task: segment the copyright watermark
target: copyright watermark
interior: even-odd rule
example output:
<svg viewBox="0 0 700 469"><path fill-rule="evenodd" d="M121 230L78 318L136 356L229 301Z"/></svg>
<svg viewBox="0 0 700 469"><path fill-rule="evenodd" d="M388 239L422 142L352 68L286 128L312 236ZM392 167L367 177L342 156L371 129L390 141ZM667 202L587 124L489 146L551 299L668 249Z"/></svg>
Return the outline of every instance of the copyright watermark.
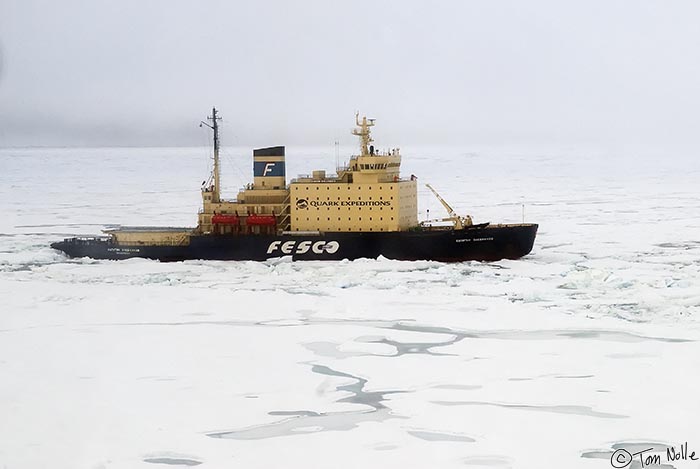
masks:
<svg viewBox="0 0 700 469"><path fill-rule="evenodd" d="M634 461L638 461L642 468L658 466L665 462L696 461L700 459L696 452L689 449L688 443L684 442L677 450L674 446L666 448L666 453L654 454L655 448L653 447L632 453L630 451L621 448L614 451L610 459L610 464L617 469L622 469L627 467Z"/></svg>

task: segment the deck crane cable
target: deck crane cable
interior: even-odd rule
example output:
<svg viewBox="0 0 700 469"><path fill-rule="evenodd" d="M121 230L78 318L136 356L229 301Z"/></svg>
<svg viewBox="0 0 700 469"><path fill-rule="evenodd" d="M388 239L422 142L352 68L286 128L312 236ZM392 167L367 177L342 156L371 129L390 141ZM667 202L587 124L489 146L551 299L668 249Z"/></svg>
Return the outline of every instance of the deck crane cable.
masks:
<svg viewBox="0 0 700 469"><path fill-rule="evenodd" d="M435 196L441 203L448 213L449 217L441 220L444 221L450 221L454 223L455 229L462 229L466 226L472 225L472 221L469 215L462 217L458 216L452 208L437 192L430 184L425 184L426 186Z"/></svg>
<svg viewBox="0 0 700 469"><path fill-rule="evenodd" d="M223 152L223 156L230 165L238 174L241 178L242 181L246 181L249 177L243 171L233 155L227 151ZM220 127L226 127L225 121L221 122ZM245 185L244 183L241 185Z"/></svg>
<svg viewBox="0 0 700 469"><path fill-rule="evenodd" d="M204 182L203 186L210 186L213 178L212 162L213 156L211 155L212 141L211 133L205 130L201 133L204 146L204 152L207 165L206 171L208 175ZM199 125L200 129L203 125Z"/></svg>

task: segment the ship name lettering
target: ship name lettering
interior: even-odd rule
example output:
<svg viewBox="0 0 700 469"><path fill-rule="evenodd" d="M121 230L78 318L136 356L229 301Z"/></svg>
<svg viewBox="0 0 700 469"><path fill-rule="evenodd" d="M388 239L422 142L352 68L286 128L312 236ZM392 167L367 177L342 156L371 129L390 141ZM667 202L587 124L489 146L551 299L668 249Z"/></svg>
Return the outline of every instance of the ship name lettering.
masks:
<svg viewBox="0 0 700 469"><path fill-rule="evenodd" d="M283 244L282 243L281 251L286 254L291 254L293 249L296 242L294 241L288 241Z"/></svg>
<svg viewBox="0 0 700 469"><path fill-rule="evenodd" d="M475 238L471 239L467 238L461 239L456 239L455 242L458 243L462 243L474 241L493 241L494 237L483 237L479 238Z"/></svg>
<svg viewBox="0 0 700 469"><path fill-rule="evenodd" d="M297 248L297 253L302 254L308 252L311 247L312 242L310 241L302 241Z"/></svg>
<svg viewBox="0 0 700 469"><path fill-rule="evenodd" d="M132 253L130 252L136 253L140 252L140 248L125 248L117 247L115 248L108 248L107 250L108 252L125 253Z"/></svg>
<svg viewBox="0 0 700 469"><path fill-rule="evenodd" d="M327 253L332 254L338 251L341 245L336 241L304 241L298 242L293 240L284 242L279 240L271 242L267 250L267 254L271 254L276 251L280 251L284 254L305 254L310 250L316 254L320 254Z"/></svg>

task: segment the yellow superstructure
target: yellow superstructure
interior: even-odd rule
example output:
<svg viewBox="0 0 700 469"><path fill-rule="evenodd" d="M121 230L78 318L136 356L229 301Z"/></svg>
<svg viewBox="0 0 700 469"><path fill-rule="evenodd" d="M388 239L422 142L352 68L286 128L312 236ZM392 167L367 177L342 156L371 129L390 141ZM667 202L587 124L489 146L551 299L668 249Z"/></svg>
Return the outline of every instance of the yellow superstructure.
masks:
<svg viewBox="0 0 700 469"><path fill-rule="evenodd" d="M360 154L352 157L346 166L338 169L337 176L326 178L323 171L316 171L310 176L297 178L289 184L291 205L290 204L291 231L398 231L417 226L417 184L415 178L401 179L399 171L401 160L399 149L392 149L385 152L377 152L372 144L370 129L375 122L363 117L361 121L356 115L357 128L352 133L361 137Z"/></svg>
<svg viewBox="0 0 700 469"><path fill-rule="evenodd" d="M352 157L346 165L337 169L337 175L327 177L325 171L317 170L310 175L298 177L286 185L284 146L253 150L254 181L239 192L236 201L222 200L219 195L217 174L213 174L210 183L202 190L203 208L199 215L198 232L220 234L272 234L285 232L400 231L417 226L417 183L414 177L404 179L400 177L401 156L398 148L382 152L375 150L370 130L375 120L356 117L356 126L352 133L360 137L360 154ZM215 137L215 159L214 170L218 172L218 137ZM216 115L214 111L212 128L217 132Z"/></svg>
<svg viewBox="0 0 700 469"><path fill-rule="evenodd" d="M208 186L202 190L203 208L199 215L198 230L203 233L228 234L274 234L289 222L289 190L286 186L285 175L285 150L283 146L253 150L253 162L254 182L242 188L239 192L236 200L230 201L220 199L216 202L216 190L215 183ZM274 223L263 225L257 225L249 222L256 218L250 215L269 217L274 217ZM230 223L214 223L216 215L229 216ZM218 153L215 148L215 161L218 157ZM232 221L234 216L239 218L237 222Z"/></svg>

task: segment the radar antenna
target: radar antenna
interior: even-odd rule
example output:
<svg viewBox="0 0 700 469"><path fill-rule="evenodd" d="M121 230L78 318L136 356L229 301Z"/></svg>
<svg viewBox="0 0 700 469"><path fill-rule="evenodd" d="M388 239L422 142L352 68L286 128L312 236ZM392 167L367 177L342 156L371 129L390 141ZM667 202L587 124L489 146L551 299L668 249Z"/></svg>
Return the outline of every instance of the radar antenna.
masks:
<svg viewBox="0 0 700 469"><path fill-rule="evenodd" d="M370 127L375 126L375 119L367 119L364 115L360 122L359 116L359 112L356 112L356 125L360 128L353 129L352 134L360 137L360 144L361 156L367 156L373 153L369 148L371 143L374 141L371 137Z"/></svg>

